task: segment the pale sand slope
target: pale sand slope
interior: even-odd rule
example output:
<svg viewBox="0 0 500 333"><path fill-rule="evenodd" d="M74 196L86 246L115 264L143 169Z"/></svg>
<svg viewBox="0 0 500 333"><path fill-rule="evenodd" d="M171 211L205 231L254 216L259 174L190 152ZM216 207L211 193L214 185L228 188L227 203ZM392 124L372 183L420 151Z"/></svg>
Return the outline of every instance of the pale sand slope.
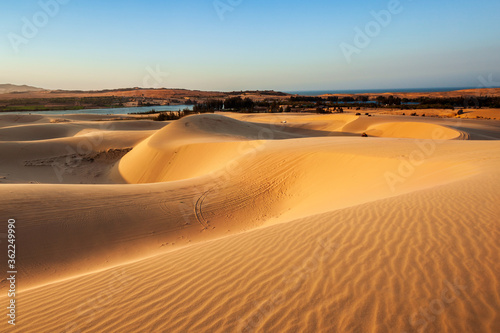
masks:
<svg viewBox="0 0 500 333"><path fill-rule="evenodd" d="M0 205L6 216L18 219L19 300L18 332L81 332L290 331L381 331L457 331L494 332L500 329L499 317L498 266L500 147L499 142L335 137L304 137L337 135L347 126L355 126L358 118L330 117L315 120L324 124L272 124L240 122L216 115L187 117L147 136L147 131L106 131L102 143L94 149L136 146L116 164L102 167L104 180L147 184L127 185L0 185ZM366 126L385 126L384 133L411 132L417 139L424 133L444 140L464 137L460 130L416 124L408 131L407 125L379 125L375 122ZM0 153L14 153L13 142L45 159L52 155L50 140L0 142ZM76 145L82 137L57 138ZM3 161L3 165L15 165L17 160ZM45 170L40 179L49 179ZM6 323L0 322L2 332Z"/></svg>
<svg viewBox="0 0 500 333"><path fill-rule="evenodd" d="M269 115L226 113L224 114L237 119L267 125L274 129L299 131L317 131L316 135L312 132L308 133L310 136L333 136L341 134L346 135L360 134L365 133L369 136L403 138L430 138L437 139L433 133L435 129L439 131L439 139L478 139L482 140L495 139L500 139L500 122L494 121L473 121L459 118L449 119L424 118L387 115L378 115L370 117L364 115L356 116L352 113L324 115L315 115L300 113L286 113ZM470 136L468 132L473 132L474 136ZM490 137L486 134L491 134L496 137Z"/></svg>
<svg viewBox="0 0 500 333"><path fill-rule="evenodd" d="M0 115L0 183L27 183L31 182L54 183L110 183L105 175L115 162L125 153L127 148L131 148L166 125L160 122L132 120L120 121L121 117L86 115L54 116L24 115ZM107 153L110 149L114 150Z"/></svg>
<svg viewBox="0 0 500 333"><path fill-rule="evenodd" d="M484 200L482 192L495 193L500 180L497 176L479 176L461 182L311 217L193 246L145 260L21 293L22 315L19 325L26 332L200 332L413 332L425 327L425 332L498 332L499 325L498 268L498 194Z"/></svg>

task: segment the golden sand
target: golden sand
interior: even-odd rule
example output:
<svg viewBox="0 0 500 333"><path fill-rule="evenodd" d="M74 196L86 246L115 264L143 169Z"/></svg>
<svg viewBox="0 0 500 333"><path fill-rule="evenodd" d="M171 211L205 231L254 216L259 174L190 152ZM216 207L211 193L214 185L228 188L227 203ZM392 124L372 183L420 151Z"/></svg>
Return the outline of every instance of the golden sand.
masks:
<svg viewBox="0 0 500 333"><path fill-rule="evenodd" d="M499 123L456 119L413 119L393 116L317 115L284 114L274 115L211 114L191 116L169 123L134 119L120 120L104 116L0 116L0 205L4 219L16 218L18 274L18 320L15 328L7 327L7 320L0 321L0 331L29 332L500 332L499 256L500 212L500 127ZM0 304L6 304L6 279L1 281Z"/></svg>

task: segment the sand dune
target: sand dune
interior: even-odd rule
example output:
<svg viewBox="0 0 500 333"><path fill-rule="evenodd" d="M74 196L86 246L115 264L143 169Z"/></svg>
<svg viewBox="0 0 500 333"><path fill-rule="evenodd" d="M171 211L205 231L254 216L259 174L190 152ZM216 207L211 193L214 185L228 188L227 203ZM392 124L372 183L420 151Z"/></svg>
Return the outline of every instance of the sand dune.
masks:
<svg viewBox="0 0 500 333"><path fill-rule="evenodd" d="M387 123L371 126L367 128L366 132L368 135L380 137L407 138L411 138L426 139L430 138L441 139L456 139L461 137L461 133L455 130L447 128L437 125L421 123L413 123L410 122L406 123Z"/></svg>
<svg viewBox="0 0 500 333"><path fill-rule="evenodd" d="M118 167L119 174L130 183L147 183L176 180L200 176L224 167L230 161L241 155L245 155L245 149L255 149L261 144L257 141L249 143L248 140L262 140L267 138L266 134L281 139L297 137L292 135L275 131L271 131L260 126L242 122L218 115L203 115L196 117L188 117L173 123L150 137L139 145L129 154L123 158Z"/></svg>
<svg viewBox="0 0 500 333"><path fill-rule="evenodd" d="M266 117L265 116L243 115L233 114L232 116L238 119L253 121L259 123L271 124L276 129L292 128L296 134L300 130L317 131L316 135L310 132L305 134L305 136L315 136L356 135L365 133L370 136L398 138L431 139L447 140L452 139L468 139L467 132L456 129L455 127L462 124L462 120L443 122L447 127L435 120L415 122L412 118L412 122L402 117L396 120L395 117L387 116L368 117L364 116L356 116L352 114L338 114L318 116L313 116L301 114L290 115L286 114L275 115Z"/></svg>
<svg viewBox="0 0 500 333"><path fill-rule="evenodd" d="M498 267L498 220L497 195L487 200L478 200L477 191L493 193L496 187L476 185L485 181L499 183L496 178L476 178L431 190L388 199L291 222L192 246L145 260L27 291L20 296L25 315L22 326L29 331L131 331L161 332L206 331L220 332L279 331L315 332L320 331L363 331L429 332L458 331L495 332L499 328L497 287ZM414 210L415 205L428 208Z"/></svg>
<svg viewBox="0 0 500 333"><path fill-rule="evenodd" d="M467 130L472 127L477 135L490 135L480 122L456 123L439 120L403 122L393 117L362 117L351 115L251 115L230 114L190 116L168 124L148 121L68 117L0 117L0 205L6 217L17 220L19 273L19 332L388 332L495 332L500 330L499 259L500 145L498 141L460 140L473 138ZM1 302L5 301L6 280L0 281ZM6 322L0 322L0 331L6 329ZM61 168L59 178L53 164ZM90 148L78 152L84 143Z"/></svg>

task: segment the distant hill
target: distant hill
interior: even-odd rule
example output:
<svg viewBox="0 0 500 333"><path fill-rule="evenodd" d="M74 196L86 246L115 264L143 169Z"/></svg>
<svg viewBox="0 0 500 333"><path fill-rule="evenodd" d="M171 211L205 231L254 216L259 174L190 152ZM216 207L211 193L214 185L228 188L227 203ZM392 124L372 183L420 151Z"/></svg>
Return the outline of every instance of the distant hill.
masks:
<svg viewBox="0 0 500 333"><path fill-rule="evenodd" d="M0 94L10 93L23 92L33 92L44 91L45 89L30 86L24 85L3 84L0 84Z"/></svg>

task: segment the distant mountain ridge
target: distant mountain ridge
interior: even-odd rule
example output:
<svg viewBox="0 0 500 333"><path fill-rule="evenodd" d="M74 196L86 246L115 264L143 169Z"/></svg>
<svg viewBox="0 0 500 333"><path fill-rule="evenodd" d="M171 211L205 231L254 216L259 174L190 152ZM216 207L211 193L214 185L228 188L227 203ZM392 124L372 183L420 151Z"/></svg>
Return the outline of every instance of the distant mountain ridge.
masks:
<svg viewBox="0 0 500 333"><path fill-rule="evenodd" d="M0 94L10 93L23 92L31 92L44 91L45 89L35 87L26 85L22 85L4 84L0 84Z"/></svg>

